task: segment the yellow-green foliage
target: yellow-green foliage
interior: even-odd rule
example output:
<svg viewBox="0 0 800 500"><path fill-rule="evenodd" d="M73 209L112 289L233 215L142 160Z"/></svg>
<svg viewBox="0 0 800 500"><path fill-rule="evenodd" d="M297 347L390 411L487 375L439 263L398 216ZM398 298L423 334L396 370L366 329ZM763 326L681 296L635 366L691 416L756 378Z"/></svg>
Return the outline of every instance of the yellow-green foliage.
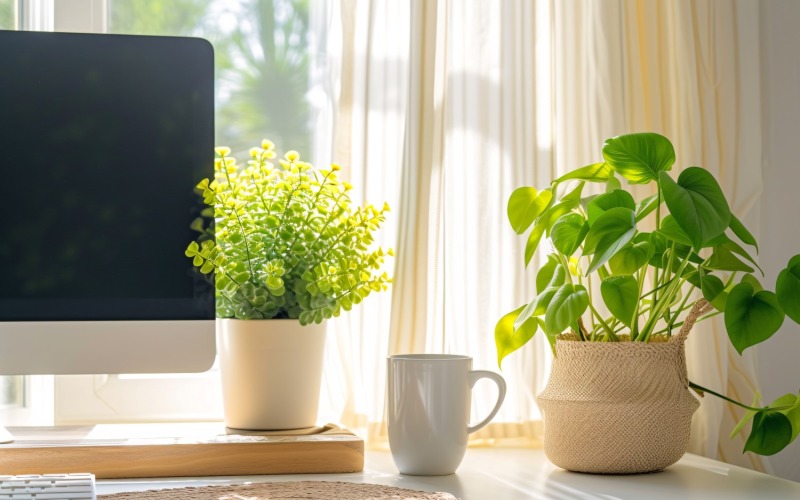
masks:
<svg viewBox="0 0 800 500"><path fill-rule="evenodd" d="M301 160L297 152L290 151L275 165L268 161L275 158L274 145L265 139L260 146L250 149L251 158L243 168L239 166L227 147L216 148L215 180L203 179L197 187L207 205L213 207L214 227L204 227L201 219L192 224L204 235L189 244L186 253L203 274L215 273L217 317L242 319L287 318L299 319L301 324L318 323L358 304L372 292L386 290L391 280L381 268L387 255L393 255L392 250L373 249L373 232L379 229L389 208L386 203L379 209L373 206L353 207L347 192L353 187L338 178L339 166L334 164L327 170L320 170ZM213 233L216 242L208 237Z"/></svg>

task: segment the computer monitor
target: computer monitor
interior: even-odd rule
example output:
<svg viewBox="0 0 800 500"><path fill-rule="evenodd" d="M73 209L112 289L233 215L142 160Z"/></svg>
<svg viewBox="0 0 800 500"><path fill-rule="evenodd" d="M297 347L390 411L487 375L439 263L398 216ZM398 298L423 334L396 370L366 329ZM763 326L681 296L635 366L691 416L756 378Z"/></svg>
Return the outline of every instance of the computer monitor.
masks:
<svg viewBox="0 0 800 500"><path fill-rule="evenodd" d="M192 38L0 31L0 228L0 375L193 372L208 370L215 358L213 285L196 272L183 250L196 235L189 227L204 206L193 188L199 180L213 175L214 110L213 49L206 40Z"/></svg>

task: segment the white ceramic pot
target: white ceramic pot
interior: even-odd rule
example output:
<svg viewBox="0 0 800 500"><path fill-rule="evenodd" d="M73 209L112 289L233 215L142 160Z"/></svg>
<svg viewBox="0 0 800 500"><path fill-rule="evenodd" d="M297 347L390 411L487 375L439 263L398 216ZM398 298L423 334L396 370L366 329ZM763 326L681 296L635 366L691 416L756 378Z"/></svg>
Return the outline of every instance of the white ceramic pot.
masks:
<svg viewBox="0 0 800 500"><path fill-rule="evenodd" d="M251 320L217 319L217 351L219 356L226 427L253 430L275 430L305 428L316 425L322 372L326 324L301 326L297 320Z"/></svg>

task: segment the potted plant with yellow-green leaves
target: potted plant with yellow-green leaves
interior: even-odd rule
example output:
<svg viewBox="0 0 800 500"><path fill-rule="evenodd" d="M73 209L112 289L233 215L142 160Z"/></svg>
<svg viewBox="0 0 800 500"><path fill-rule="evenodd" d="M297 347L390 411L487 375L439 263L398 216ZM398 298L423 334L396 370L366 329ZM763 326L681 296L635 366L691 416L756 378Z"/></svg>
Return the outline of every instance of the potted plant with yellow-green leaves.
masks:
<svg viewBox="0 0 800 500"><path fill-rule="evenodd" d="M678 460L687 449L692 415L699 405L689 389L718 396L747 410L735 433L752 423L744 450L765 455L775 454L794 440L800 431L800 397L792 392L765 406L758 399L750 406L689 381L685 360L684 341L695 323L722 313L729 338L738 353L768 339L780 328L786 316L800 323L800 255L793 257L778 277L774 293L764 288L755 273L759 266L746 247L758 251L757 241L731 211L718 183L708 171L699 167L685 168L675 180L669 173L676 157L670 140L653 132L619 136L606 141L602 150L604 161L568 172L543 190L523 186L512 193L508 205L508 218L518 235L532 226L525 249L526 266L545 236L549 239L547 261L536 274L536 298L501 318L495 329L498 363L542 330L556 354L548 384L536 399L544 415L544 451L554 464L570 470L599 473L630 473L660 470ZM619 182L620 177L630 184L654 184L654 194L638 201ZM604 193L591 196L582 193L587 183L598 183Z"/></svg>
<svg viewBox="0 0 800 500"><path fill-rule="evenodd" d="M384 221L389 207L354 207L348 193L352 186L338 178L339 165L332 165L330 169L316 169L291 150L273 166L274 145L266 140L250 151L250 161L240 167L228 148L216 148L215 179L204 179L197 187L209 207L203 215L214 218L214 224L205 225L203 217L193 223L202 236L190 243L185 253L199 270L216 278L217 345L220 362L226 426L239 429L295 429L316 425L325 339L325 321L362 302L370 293L385 290L391 281L381 269L385 259L393 252L373 247L374 233Z"/></svg>

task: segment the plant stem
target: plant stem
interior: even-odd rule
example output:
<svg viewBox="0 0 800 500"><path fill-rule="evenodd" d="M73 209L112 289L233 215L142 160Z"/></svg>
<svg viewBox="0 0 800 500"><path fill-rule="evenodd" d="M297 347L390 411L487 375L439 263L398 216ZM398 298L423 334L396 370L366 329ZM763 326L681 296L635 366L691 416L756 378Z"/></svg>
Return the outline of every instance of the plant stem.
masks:
<svg viewBox="0 0 800 500"><path fill-rule="evenodd" d="M614 332L602 318L594 307L590 301L589 306L592 313L597 319L598 321L605 330L608 336L611 341L618 342L619 339Z"/></svg>
<svg viewBox="0 0 800 500"><path fill-rule="evenodd" d="M788 405L773 407L752 407L739 402L719 393L699 385L689 380L689 387L703 393L708 393L748 410L757 412L780 411L793 408L796 405Z"/></svg>
<svg viewBox="0 0 800 500"><path fill-rule="evenodd" d="M242 221L239 216L237 208L234 206L230 208L235 216L240 229L241 230L247 256L247 262L251 277L256 277L252 266L252 259L250 251L247 232L246 232ZM227 182L229 186L232 186L230 174L225 163L226 156L221 156Z"/></svg>
<svg viewBox="0 0 800 500"><path fill-rule="evenodd" d="M715 311L715 312L708 314L697 319L695 324L696 324L706 319L722 314L722 311ZM669 330L666 328L653 333L655 335L665 333ZM671 327L676 328L681 326L684 324L684 320L680 322L676 323Z"/></svg>
<svg viewBox="0 0 800 500"><path fill-rule="evenodd" d="M636 304L632 320L631 339L633 342L638 337L639 331L639 319L641 303L642 292L644 283L645 272L646 266L643 266L639 271L637 276L638 288L638 297L640 297Z"/></svg>
<svg viewBox="0 0 800 500"><path fill-rule="evenodd" d="M674 326L675 321L683 310L685 309L685 306L693 290L690 288L685 295L678 309L675 314L671 319L668 324L667 329L668 335L671 336L671 333Z"/></svg>
<svg viewBox="0 0 800 500"><path fill-rule="evenodd" d="M655 230L658 230L660 227L661 217L660 212L661 198L661 194L660 183L657 183L657 196L656 217L656 221ZM653 283L654 291L653 289L654 296L653 303L657 302L657 292L659 288L659 268L654 266L654 279Z"/></svg>
<svg viewBox="0 0 800 500"><path fill-rule="evenodd" d="M669 305L676 291L686 280L686 278L681 278L683 272L686 266L689 262L689 255L682 261L682 262L670 283L670 285L659 303L654 303L652 307L651 313L640 336L642 342L647 342L657 323L664 311Z"/></svg>

